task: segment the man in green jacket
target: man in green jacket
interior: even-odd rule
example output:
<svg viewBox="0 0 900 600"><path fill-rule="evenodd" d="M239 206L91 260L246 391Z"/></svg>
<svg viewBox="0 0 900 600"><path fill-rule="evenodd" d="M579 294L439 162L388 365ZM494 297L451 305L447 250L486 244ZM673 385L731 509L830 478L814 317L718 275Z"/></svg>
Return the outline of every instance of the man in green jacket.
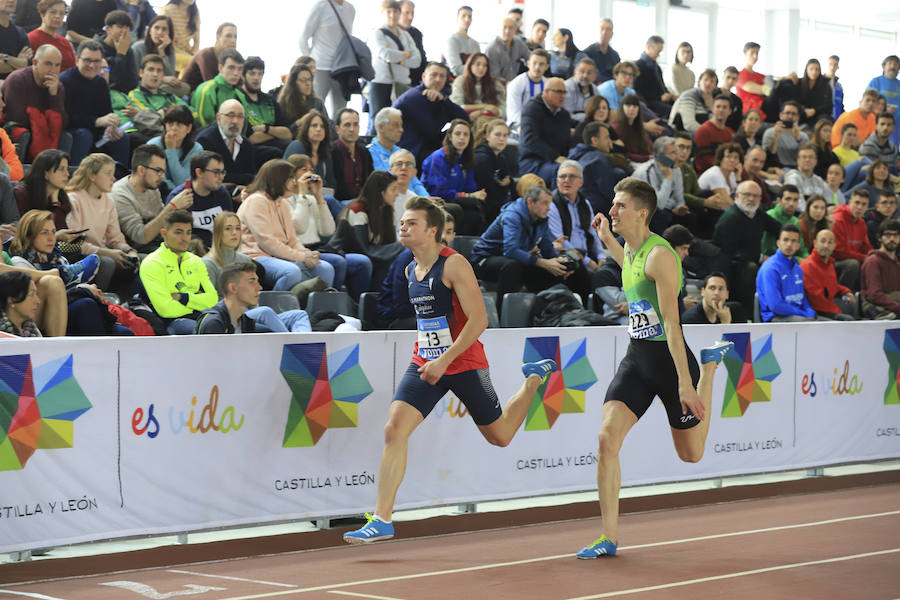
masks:
<svg viewBox="0 0 900 600"><path fill-rule="evenodd" d="M776 206L766 212L782 225L790 223L799 226L799 220L796 215L800 198L800 190L792 184L785 184L782 189L781 196L776 199ZM762 254L769 256L774 255L776 248L776 242L779 235L766 232L763 237L761 245ZM800 260L809 256L809 252L801 235L800 248L794 255Z"/></svg>
<svg viewBox="0 0 900 600"><path fill-rule="evenodd" d="M236 49L230 48L223 51L218 57L219 74L209 81L203 83L195 89L191 99L191 106L196 124L198 129L214 123L218 107L225 101L231 99L239 100L237 86L241 78L244 59Z"/></svg>

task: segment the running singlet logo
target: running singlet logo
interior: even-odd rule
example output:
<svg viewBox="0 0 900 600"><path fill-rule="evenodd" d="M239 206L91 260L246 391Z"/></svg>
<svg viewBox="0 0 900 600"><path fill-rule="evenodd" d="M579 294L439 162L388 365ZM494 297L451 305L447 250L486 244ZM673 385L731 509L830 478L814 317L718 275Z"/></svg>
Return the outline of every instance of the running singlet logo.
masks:
<svg viewBox="0 0 900 600"><path fill-rule="evenodd" d="M646 339L660 336L664 333L657 314L650 302L646 300L641 300L637 302L629 302L629 324L628 331L631 338L636 339Z"/></svg>
<svg viewBox="0 0 900 600"><path fill-rule="evenodd" d="M418 355L422 358L428 360L437 359L449 349L453 342L448 322L445 316L426 319L417 319L418 339Z"/></svg>

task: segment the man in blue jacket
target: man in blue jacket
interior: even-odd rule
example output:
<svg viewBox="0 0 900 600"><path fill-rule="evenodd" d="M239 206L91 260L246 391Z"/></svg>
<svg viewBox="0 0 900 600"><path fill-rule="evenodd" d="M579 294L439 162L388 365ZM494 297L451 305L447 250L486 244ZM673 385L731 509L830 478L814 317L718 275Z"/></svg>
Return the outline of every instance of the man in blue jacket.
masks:
<svg viewBox="0 0 900 600"><path fill-rule="evenodd" d="M806 298L803 282L803 271L794 256L800 247L801 232L796 225L789 223L782 227L776 244L777 248L776 253L761 265L757 275L756 284L762 318L764 322L799 322L816 320L816 314Z"/></svg>
<svg viewBox="0 0 900 600"><path fill-rule="evenodd" d="M484 280L497 282L498 308L502 303L503 294L520 291L523 285L530 291L536 292L562 282L581 296L586 303L590 289L590 282L585 269L579 268L578 262L567 256L559 256L553 245L553 241L548 224L548 215L552 201L550 191L540 185L529 188L524 197L508 204L476 243L470 259L479 278Z"/></svg>

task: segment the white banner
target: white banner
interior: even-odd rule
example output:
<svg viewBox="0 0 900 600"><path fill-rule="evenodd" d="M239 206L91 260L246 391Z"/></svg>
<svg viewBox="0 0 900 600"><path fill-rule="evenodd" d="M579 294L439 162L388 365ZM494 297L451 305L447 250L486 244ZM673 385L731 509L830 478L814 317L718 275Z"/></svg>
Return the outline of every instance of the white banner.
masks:
<svg viewBox="0 0 900 600"><path fill-rule="evenodd" d="M5 340L0 357L0 552L125 536L363 513L374 505L384 425L394 389L409 362L415 332L371 332L359 334L275 334L152 338ZM896 389L900 359L900 329L884 322L685 327L687 341L695 352L725 335L737 344L716 373L710 431L704 458L690 465L677 459L663 407L655 402L628 436L621 454L623 485L693 479L900 457L900 400ZM623 328L489 330L482 335L496 391L504 403L520 386L522 361L553 357L563 366L538 392L525 423L507 449L488 445L455 397L446 396L410 439L407 474L396 501L400 509L595 489L598 433L606 390L628 344Z"/></svg>

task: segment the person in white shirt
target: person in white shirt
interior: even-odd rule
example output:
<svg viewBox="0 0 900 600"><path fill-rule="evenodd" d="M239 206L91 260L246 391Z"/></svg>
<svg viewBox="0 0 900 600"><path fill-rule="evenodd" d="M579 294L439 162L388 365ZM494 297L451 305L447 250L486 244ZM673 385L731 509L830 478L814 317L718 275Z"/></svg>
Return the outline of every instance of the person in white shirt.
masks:
<svg viewBox="0 0 900 600"><path fill-rule="evenodd" d="M735 143L720 144L716 152L716 164L702 173L697 181L702 190L708 190L718 193L722 190L733 198L738 184L737 178L743 163L743 151L739 144Z"/></svg>
<svg viewBox="0 0 900 600"><path fill-rule="evenodd" d="M531 52L527 64L529 70L517 76L508 84L506 92L506 106L507 112L506 119L512 132L518 133L519 124L523 107L531 98L542 94L547 81L544 75L549 66L549 53L540 47Z"/></svg>
<svg viewBox="0 0 900 600"><path fill-rule="evenodd" d="M461 75L469 55L480 51L480 44L467 34L472 22L473 8L464 5L459 8L457 14L457 24L458 30L447 39L445 57L454 76Z"/></svg>
<svg viewBox="0 0 900 600"><path fill-rule="evenodd" d="M598 88L593 82L596 76L596 66L592 58L584 57L577 62L572 76L565 81L567 92L563 106L569 113L574 124L583 121L585 117L585 107L588 100L592 97L599 94Z"/></svg>
<svg viewBox="0 0 900 600"><path fill-rule="evenodd" d="M797 157L797 168L789 171L784 178L784 184L792 184L797 187L800 193L799 211L803 211L807 197L816 194L821 195L827 199L832 197L831 190L823 179L814 173L817 162L817 154L815 149L811 144L805 143L798 146Z"/></svg>
<svg viewBox="0 0 900 600"><path fill-rule="evenodd" d="M355 15L355 7L347 0L318 0L311 8L299 41L301 55L309 55L314 59L316 66L314 81L315 96L323 100L330 99L330 114L334 115L346 105L340 84L331 78L330 70L338 48L345 36L343 31L352 32Z"/></svg>
<svg viewBox="0 0 900 600"><path fill-rule="evenodd" d="M385 16L385 24L373 32L368 42L372 54L375 77L368 85L369 92L368 99L371 115L377 114L382 108L392 105L392 94L397 98L410 87L410 69L418 68L421 63L421 55L411 35L399 25L401 3L395 0L383 0L382 9ZM374 135L374 120L370 120L369 135Z"/></svg>

